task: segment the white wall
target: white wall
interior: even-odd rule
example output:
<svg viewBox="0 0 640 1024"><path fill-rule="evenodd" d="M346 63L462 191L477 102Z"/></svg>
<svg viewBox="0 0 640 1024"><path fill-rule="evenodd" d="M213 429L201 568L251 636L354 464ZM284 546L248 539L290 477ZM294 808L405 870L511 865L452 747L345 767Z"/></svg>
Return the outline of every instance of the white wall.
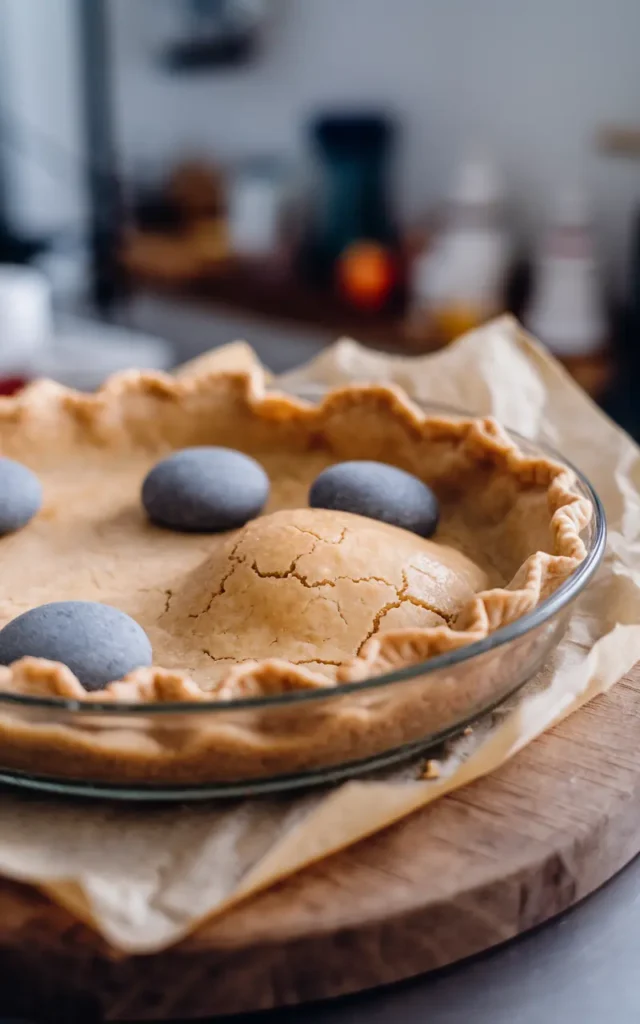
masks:
<svg viewBox="0 0 640 1024"><path fill-rule="evenodd" d="M273 22L264 56L253 68L206 75L173 76L160 71L153 58L160 13L167 0L111 0L118 135L128 169L147 161L163 161L186 150L209 151L230 158L264 149L300 153L305 115L321 105L364 101L387 105L403 119L398 165L398 192L403 215L414 215L442 197L453 162L470 140L487 141L503 159L516 208L531 234L538 231L551 189L559 181L578 178L586 182L593 194L603 258L620 273L626 252L629 218L640 201L640 162L615 162L593 152L594 128L605 121L640 123L640 0L273 0Z"/></svg>
<svg viewBox="0 0 640 1024"><path fill-rule="evenodd" d="M78 39L75 0L0 0L0 113L8 115L6 147L3 153L3 175L6 179L7 205L15 229L35 234L63 229L76 233L82 229L86 212L86 197L84 187Z"/></svg>

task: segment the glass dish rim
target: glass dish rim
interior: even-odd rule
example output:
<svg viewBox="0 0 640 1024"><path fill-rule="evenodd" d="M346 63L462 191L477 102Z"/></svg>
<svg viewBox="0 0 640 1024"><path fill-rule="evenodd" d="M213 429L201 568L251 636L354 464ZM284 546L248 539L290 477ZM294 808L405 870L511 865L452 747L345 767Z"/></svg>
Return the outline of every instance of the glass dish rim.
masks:
<svg viewBox="0 0 640 1024"><path fill-rule="evenodd" d="M336 699L356 692L360 693L411 680L461 663L500 647L541 626L570 604L593 576L599 565L605 550L607 533L605 512L600 499L589 479L572 462L545 443L534 441L509 428L503 427L516 442L536 448L572 471L588 495L593 509L593 540L585 558L569 577L554 592L531 611L480 640L421 662L360 681L339 684L329 689L306 690L263 697L248 697L204 702L182 701L157 703L105 702L92 702L52 697L34 697L22 694L0 693L0 711L4 705L35 709L50 709L82 716L104 715L110 717L180 714L220 714L243 710L259 710ZM421 409L465 419L481 416L444 404L417 400L409 397L408 401ZM329 393L329 389L313 386L287 393L302 400L318 401ZM380 382L363 381L363 387Z"/></svg>

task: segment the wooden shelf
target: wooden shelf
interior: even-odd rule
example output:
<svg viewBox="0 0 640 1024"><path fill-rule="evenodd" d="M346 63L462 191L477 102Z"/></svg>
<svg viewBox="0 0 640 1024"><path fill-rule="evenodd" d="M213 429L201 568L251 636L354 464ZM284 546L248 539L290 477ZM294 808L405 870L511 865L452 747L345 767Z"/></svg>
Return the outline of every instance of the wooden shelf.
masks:
<svg viewBox="0 0 640 1024"><path fill-rule="evenodd" d="M368 314L351 309L330 293L315 289L283 274L260 272L230 261L209 271L182 278L166 273L155 273L124 263L130 286L135 290L141 290L192 303L211 310L246 314L274 322L325 331L335 338L348 336L371 348L397 354L419 354L437 350L442 345L435 336L414 336L407 330L405 317L397 313ZM609 351L604 350L592 356L562 360L566 368L589 394L596 399L604 393L613 376L614 363Z"/></svg>
<svg viewBox="0 0 640 1024"><path fill-rule="evenodd" d="M439 346L434 338L414 339L405 328L404 317L396 313L366 313L351 309L333 295L282 275L260 274L229 264L188 280L172 280L168 277L138 272L129 277L135 288L197 302L208 307L249 314L270 320L328 332L336 336L348 335L371 347L392 352L432 351Z"/></svg>

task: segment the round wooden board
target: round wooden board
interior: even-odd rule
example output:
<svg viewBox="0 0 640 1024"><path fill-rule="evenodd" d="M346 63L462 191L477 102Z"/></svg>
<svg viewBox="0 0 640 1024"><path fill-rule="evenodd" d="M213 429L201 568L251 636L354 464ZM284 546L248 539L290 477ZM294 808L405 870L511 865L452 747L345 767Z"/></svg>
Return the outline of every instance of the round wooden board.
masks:
<svg viewBox="0 0 640 1024"><path fill-rule="evenodd" d="M191 1019L317 1000L387 983L454 962L514 936L564 910L607 880L640 850L640 667L605 697L600 698L531 745L496 774L459 791L380 834L297 875L207 925L176 948L154 956L117 959L94 934L29 888L7 883L0 885L0 972L12 971L14 989L26 998L20 1012L42 1013L42 1020L122 1021Z"/></svg>

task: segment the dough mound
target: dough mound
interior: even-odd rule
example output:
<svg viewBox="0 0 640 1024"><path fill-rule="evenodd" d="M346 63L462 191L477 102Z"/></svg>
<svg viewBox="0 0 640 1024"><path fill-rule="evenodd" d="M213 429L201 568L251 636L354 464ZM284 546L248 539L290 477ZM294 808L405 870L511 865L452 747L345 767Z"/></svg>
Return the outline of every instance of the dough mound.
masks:
<svg viewBox="0 0 640 1024"><path fill-rule="evenodd" d="M391 629L451 623L462 606L488 583L485 574L470 559L450 548L389 525L348 513L306 508L280 511L250 522L197 567L174 593L158 626L178 639L194 679L209 690L233 663L262 658L282 658L299 665L305 665L335 677L337 667L358 653L370 636Z"/></svg>

